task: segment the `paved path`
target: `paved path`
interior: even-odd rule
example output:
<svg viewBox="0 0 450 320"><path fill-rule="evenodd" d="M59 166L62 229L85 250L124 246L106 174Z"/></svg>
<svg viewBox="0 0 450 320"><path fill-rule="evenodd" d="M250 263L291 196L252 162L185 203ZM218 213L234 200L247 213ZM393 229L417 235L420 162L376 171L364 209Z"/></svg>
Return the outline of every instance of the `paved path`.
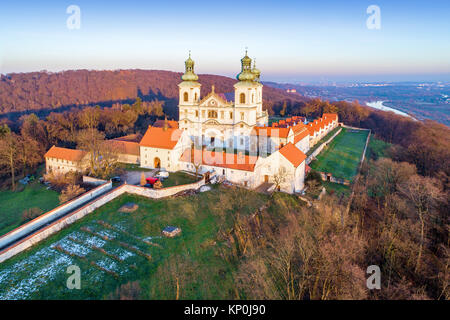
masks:
<svg viewBox="0 0 450 320"><path fill-rule="evenodd" d="M159 169L152 169L154 170L144 171L128 171L122 175L121 176L121 181L125 182L128 184L135 185L139 185L142 173L144 173L146 178L154 176L158 170Z"/></svg>
<svg viewBox="0 0 450 320"><path fill-rule="evenodd" d="M256 192L258 192L266 194L270 194L271 193L267 190L274 185L272 184L274 183L264 182L256 188L255 189Z"/></svg>

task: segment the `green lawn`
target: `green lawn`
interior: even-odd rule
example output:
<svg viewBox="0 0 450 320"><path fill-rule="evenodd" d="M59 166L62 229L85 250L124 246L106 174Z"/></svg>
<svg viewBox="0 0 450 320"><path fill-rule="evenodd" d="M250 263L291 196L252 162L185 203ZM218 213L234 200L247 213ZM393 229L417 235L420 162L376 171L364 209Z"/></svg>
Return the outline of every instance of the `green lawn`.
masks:
<svg viewBox="0 0 450 320"><path fill-rule="evenodd" d="M99 299L106 298L122 284L137 280L141 288L140 298L149 299L176 299L176 281L178 277L180 289L180 299L232 299L236 297L234 276L237 266L233 259L228 258L235 248L233 243L225 236L232 228L236 212L243 216L251 214L269 200L268 196L246 190L214 186L211 191L189 196L155 200L133 195L125 195L107 204L53 236L28 250L0 264L0 299L22 298L27 299ZM67 277L66 268L73 264L79 266L81 271L81 290L69 290L66 286ZM299 205L295 197L284 195L275 195L276 199L268 209L275 215L286 210L278 206L289 204L290 206ZM161 230L168 225L180 227L182 231L178 237L172 238L161 237ZM118 209L127 202L134 202L140 206L134 213L119 213Z"/></svg>
<svg viewBox="0 0 450 320"><path fill-rule="evenodd" d="M350 180L357 174L358 167L364 148L368 133L368 131L353 132L343 127L342 131L333 140L317 157L310 165L313 169L318 171L332 173L334 177Z"/></svg>
<svg viewBox="0 0 450 320"><path fill-rule="evenodd" d="M22 218L22 214L25 209L36 207L40 208L44 213L58 206L59 205L58 192L51 190L47 190L45 186L40 184L36 181L26 186L25 186L23 190L14 192L10 191L0 191L0 235L2 235L25 223Z"/></svg>
<svg viewBox="0 0 450 320"><path fill-rule="evenodd" d="M184 172L179 171L177 172L169 173L169 177L162 182L164 188L166 187L170 187L179 185L190 184L199 181L199 179L197 179L192 175L190 175Z"/></svg>
<svg viewBox="0 0 450 320"><path fill-rule="evenodd" d="M319 146L333 136L333 135L342 127L338 126L331 131L324 137L311 148L308 150L307 155L308 156L312 154Z"/></svg>
<svg viewBox="0 0 450 320"><path fill-rule="evenodd" d="M151 171L153 170L151 169L140 167L140 165L138 164L120 163L120 168L127 171L142 171L146 172Z"/></svg>

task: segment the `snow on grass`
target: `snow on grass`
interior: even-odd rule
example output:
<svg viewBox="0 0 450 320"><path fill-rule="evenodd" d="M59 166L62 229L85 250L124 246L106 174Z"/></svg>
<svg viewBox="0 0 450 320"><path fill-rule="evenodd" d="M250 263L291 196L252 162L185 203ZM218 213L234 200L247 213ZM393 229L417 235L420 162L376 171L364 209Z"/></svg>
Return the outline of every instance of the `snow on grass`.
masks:
<svg viewBox="0 0 450 320"><path fill-rule="evenodd" d="M117 272L118 268L118 263L112 259L108 257L105 257L100 260L96 261L96 264L101 267L108 271Z"/></svg>
<svg viewBox="0 0 450 320"><path fill-rule="evenodd" d="M90 236L85 239L84 243L91 247L94 246L100 248L102 248L107 242L104 240L96 236Z"/></svg>
<svg viewBox="0 0 450 320"><path fill-rule="evenodd" d="M47 247L41 250L21 261L12 265L0 273L0 300L17 299L26 299L34 292L38 290L43 285L53 280L60 272L65 272L67 267L73 264L71 257L59 253ZM26 276L21 278L25 273Z"/></svg>
<svg viewBox="0 0 450 320"><path fill-rule="evenodd" d="M118 237L118 233L115 232L111 230L99 230L101 231L96 232L100 235L104 237L107 237L109 239L114 239Z"/></svg>
<svg viewBox="0 0 450 320"><path fill-rule="evenodd" d="M65 251L75 255L84 257L85 256L92 251L91 250L91 249L87 247L75 242L70 240L71 236L69 235L54 243L51 247L53 248L60 247Z"/></svg>
<svg viewBox="0 0 450 320"><path fill-rule="evenodd" d="M134 256L135 254L122 248L117 248L115 249L107 252L116 256L121 260L123 261L130 257Z"/></svg>

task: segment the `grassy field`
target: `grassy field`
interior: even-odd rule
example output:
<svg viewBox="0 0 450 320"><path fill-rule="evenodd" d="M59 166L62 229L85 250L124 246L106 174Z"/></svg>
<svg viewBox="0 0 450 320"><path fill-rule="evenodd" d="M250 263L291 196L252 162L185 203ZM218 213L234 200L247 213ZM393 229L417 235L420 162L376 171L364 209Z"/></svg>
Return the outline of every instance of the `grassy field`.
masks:
<svg viewBox="0 0 450 320"><path fill-rule="evenodd" d="M184 172L178 171L179 172L174 172L169 174L169 177L162 182L164 188L166 187L170 187L179 185L190 184L198 181L200 179L196 179L193 175L190 175Z"/></svg>
<svg viewBox="0 0 450 320"><path fill-rule="evenodd" d="M307 155L308 156L312 154L321 144L331 138L340 128L339 126L330 131L325 137L324 137L311 148L308 150Z"/></svg>
<svg viewBox="0 0 450 320"><path fill-rule="evenodd" d="M140 298L149 299L174 299L176 295L176 278L180 282L180 299L231 299L235 297L233 273L235 269L233 262L226 258L233 247L220 235L232 228L236 211L241 215L248 215L267 202L269 198L264 195L249 191L216 186L210 191L190 196L156 200L130 195L124 195L100 208L86 217L30 249L0 264L0 299L98 299L107 298L122 284L137 280L141 288ZM69 290L66 286L67 277L66 268L71 264L79 265L81 272L81 290ZM291 196L280 194L269 211L275 214L286 211L275 206L279 203L288 202L295 204L299 201ZM174 239L161 237L161 230L168 225L180 227L183 233ZM117 210L126 202L133 202L139 205L138 210L132 213L122 213Z"/></svg>
<svg viewBox="0 0 450 320"><path fill-rule="evenodd" d="M334 177L350 180L356 175L358 167L364 148L368 133L367 131L362 131L356 132L343 128L342 130L324 150L317 156L317 160L314 160L310 165L314 170L332 173Z"/></svg>
<svg viewBox="0 0 450 320"><path fill-rule="evenodd" d="M23 188L23 190L14 192L12 191L0 191L0 236L27 222L22 219L22 214L25 209L36 207L40 208L44 212L48 211L59 205L58 192L51 190L47 190L45 186L40 184L36 181L24 187L19 186L19 188Z"/></svg>

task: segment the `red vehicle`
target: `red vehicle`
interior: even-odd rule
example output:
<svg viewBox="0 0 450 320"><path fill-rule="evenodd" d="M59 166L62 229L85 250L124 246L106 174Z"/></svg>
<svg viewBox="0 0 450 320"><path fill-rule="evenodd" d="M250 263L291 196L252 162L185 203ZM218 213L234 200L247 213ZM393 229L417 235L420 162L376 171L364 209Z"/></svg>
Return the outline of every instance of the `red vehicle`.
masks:
<svg viewBox="0 0 450 320"><path fill-rule="evenodd" d="M159 182L159 179L157 178L152 177L148 177L147 179L146 177L146 182L151 185L153 186L158 180Z"/></svg>

